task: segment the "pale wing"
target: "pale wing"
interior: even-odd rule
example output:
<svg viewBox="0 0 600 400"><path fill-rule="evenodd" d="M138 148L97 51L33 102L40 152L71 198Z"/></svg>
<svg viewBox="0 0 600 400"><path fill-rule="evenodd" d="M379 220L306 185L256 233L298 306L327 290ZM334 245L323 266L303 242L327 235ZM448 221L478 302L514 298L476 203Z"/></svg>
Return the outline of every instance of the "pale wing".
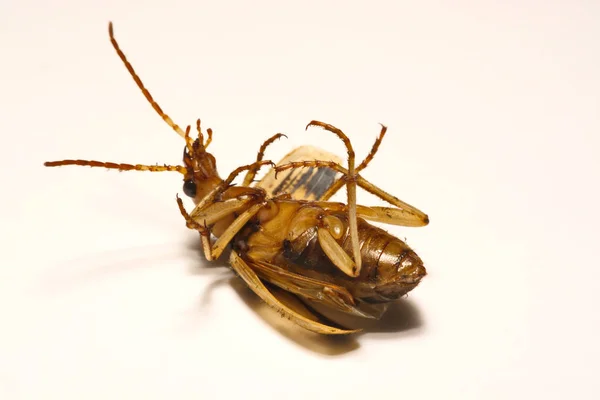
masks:
<svg viewBox="0 0 600 400"><path fill-rule="evenodd" d="M271 169L258 183L257 185L265 190L269 196L287 193L295 200L308 200L313 201L320 200L327 190L341 174L329 168L321 168L304 167L300 168L286 170L277 174L277 178L275 178L275 170ZM279 165L300 161L312 161L316 160L331 161L342 164L343 160L334 154L312 146L302 146L295 149L284 157L278 164Z"/></svg>
<svg viewBox="0 0 600 400"><path fill-rule="evenodd" d="M285 270L279 266L262 261L251 260L247 263L257 274L260 278L287 291L300 296L305 299L316 301L341 312L366 318L378 318L378 313L373 314L367 310L361 309L347 289L334 284L307 277Z"/></svg>
<svg viewBox="0 0 600 400"><path fill-rule="evenodd" d="M256 294L268 305L276 310L296 324L310 331L322 334L335 335L344 335L358 332L361 330L350 330L342 329L326 325L312 319L314 315L303 310L296 311L289 306L290 304L285 304L281 301L269 291L249 265L233 250L230 256L230 263L232 267L238 274L248 285L252 291Z"/></svg>

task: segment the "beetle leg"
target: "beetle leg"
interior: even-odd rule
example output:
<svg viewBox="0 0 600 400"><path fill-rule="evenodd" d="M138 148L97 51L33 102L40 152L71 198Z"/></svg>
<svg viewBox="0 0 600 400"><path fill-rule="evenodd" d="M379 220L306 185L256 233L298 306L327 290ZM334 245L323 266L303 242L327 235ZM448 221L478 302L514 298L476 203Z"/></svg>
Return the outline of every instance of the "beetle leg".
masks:
<svg viewBox="0 0 600 400"><path fill-rule="evenodd" d="M376 222L387 223L385 224L413 227L418 227L427 225L428 221L427 217L423 218L419 215L417 215L403 209L377 206L357 206L357 214L364 219Z"/></svg>
<svg viewBox="0 0 600 400"><path fill-rule="evenodd" d="M264 205L264 203L260 203L252 206L237 217L219 237L215 242L212 248L211 254L213 259L217 259L222 253L233 238L245 225Z"/></svg>
<svg viewBox="0 0 600 400"><path fill-rule="evenodd" d="M239 167L232 172L229 177L205 196L189 215L186 211L181 200L177 196L177 202L181 213L185 219L187 228L198 230L201 236L202 246L206 258L210 261L219 257L227 245L235 235L243 226L263 205L258 204L250 208L251 210L258 205L253 214L249 215L247 210L236 219L213 245L210 239L210 230L206 227L210 222L214 222L246 206L248 202L242 199L231 199L227 201L216 203L214 201L215 197L225 191L238 174L254 167L259 168L263 165L270 164L274 164L270 161L259 161L252 164ZM240 225L241 221L245 221Z"/></svg>
<svg viewBox="0 0 600 400"><path fill-rule="evenodd" d="M379 222L393 225L413 227L418 227L426 225L418 215L402 209L376 206L369 206L357 205L357 216L365 219L371 221ZM346 212L347 208L345 204L337 202L313 202L314 205L331 211Z"/></svg>
<svg viewBox="0 0 600 400"><path fill-rule="evenodd" d="M197 212L205 207L209 204L214 202L215 198L220 194L227 190L233 181L241 172L255 168L259 168L265 165L272 165L274 168L275 164L271 161L258 161L248 165L241 166L232 171L229 176L218 185L214 188L198 203L194 209L191 214L193 214Z"/></svg>
<svg viewBox="0 0 600 400"><path fill-rule="evenodd" d="M202 225L210 226L219 220L233 213L241 210L247 207L248 203L254 199L249 198L242 199L233 198L225 201L212 203L208 205L204 208L199 210L195 209L190 214L191 219Z"/></svg>
<svg viewBox="0 0 600 400"><path fill-rule="evenodd" d="M358 229L356 211L356 183L357 174L355 170L355 154L350 139L339 129L329 124L313 120L306 126L318 126L337 135L344 143L346 147L348 155L348 170L343 179L346 184L347 191L348 217L353 258L355 266L353 273L357 274L352 276L356 276L360 273L362 262L360 253L360 249L358 237ZM347 266L347 263L343 263Z"/></svg>
<svg viewBox="0 0 600 400"><path fill-rule="evenodd" d="M206 233L200 232L201 243L204 254L207 261L211 261L213 260L211 248L211 244L210 233Z"/></svg>
<svg viewBox="0 0 600 400"><path fill-rule="evenodd" d="M362 170L366 168L373 159L376 154L387 131L387 127L381 123L381 128L380 132L373 145L369 153L361 163L356 169L356 173L358 173Z"/></svg>
<svg viewBox="0 0 600 400"><path fill-rule="evenodd" d="M347 275L352 277L356 277L361 273L355 262L352 259L333 237L327 228L318 228L317 232L319 243L324 252L334 265ZM360 260L360 253L359 258Z"/></svg>
<svg viewBox="0 0 600 400"><path fill-rule="evenodd" d="M429 220L427 215L415 207L408 204L371 183L359 175L356 175L356 181L357 185L387 202L403 210L412 214L422 222L419 226L424 226L428 224ZM294 168L298 168L313 167L317 168L321 167L325 167L346 175L349 171L335 162L327 161L303 161L299 162L293 162L275 167L276 172Z"/></svg>
<svg viewBox="0 0 600 400"><path fill-rule="evenodd" d="M263 301L296 324L310 331L322 334L338 335L343 334L349 334L358 332L361 330L348 330L332 327L313 320L295 311L277 299L265 286L249 265L234 251L232 251L229 260L232 267L238 274L248 285L252 291L260 297Z"/></svg>
<svg viewBox="0 0 600 400"><path fill-rule="evenodd" d="M387 130L387 126L381 125L382 127L380 133L376 139L369 153L368 154L358 167L356 167L356 173L358 173L362 170L366 168L373 159L379 148L385 134ZM345 184L342 176L333 183L323 195L320 200L326 201L332 197Z"/></svg>
<svg viewBox="0 0 600 400"><path fill-rule="evenodd" d="M200 224L192 219L185 209L185 208L181 199L178 195L176 195L176 199L180 212L184 218L186 222L186 227L193 230L197 230L201 232L205 230L205 227Z"/></svg>
<svg viewBox="0 0 600 400"><path fill-rule="evenodd" d="M258 153L256 161L257 162L263 161L264 153L267 147L278 139L282 137L287 137L286 135L281 133L277 133L265 141L261 146ZM242 186L250 186L259 168L253 168L249 169L245 176Z"/></svg>
<svg viewBox="0 0 600 400"><path fill-rule="evenodd" d="M214 243L211 243L210 236L210 230L206 227L207 219L202 219L203 214L207 218L214 222L240 209L239 205L235 203L231 204L227 213L219 209L220 218L215 218L200 212L198 216L193 216L187 213L180 198L177 196L177 201L181 214L185 218L187 227L200 232L202 240L202 245L206 258L210 261L219 258L222 253L233 238L244 226L264 205L264 203L255 204L250 207L239 215L227 228ZM222 203L213 203L205 209L209 210Z"/></svg>
<svg viewBox="0 0 600 400"><path fill-rule="evenodd" d="M210 236L211 234L210 230L204 225L197 222L188 214L185 208L181 199L177 196L176 198L179 209L186 222L186 226L190 229L199 231L203 251L205 258L209 261L213 260L212 256Z"/></svg>

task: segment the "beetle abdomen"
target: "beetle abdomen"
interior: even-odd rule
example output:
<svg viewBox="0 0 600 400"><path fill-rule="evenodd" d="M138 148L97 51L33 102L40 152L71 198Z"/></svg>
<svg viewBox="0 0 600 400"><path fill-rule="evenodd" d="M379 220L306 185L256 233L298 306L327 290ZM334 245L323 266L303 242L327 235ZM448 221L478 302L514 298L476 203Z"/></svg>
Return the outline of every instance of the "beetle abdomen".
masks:
<svg viewBox="0 0 600 400"><path fill-rule="evenodd" d="M313 226L305 230L292 241L285 241L281 255L295 272L318 279L337 284L347 288L355 298L374 303L388 302L404 295L415 287L426 274L426 270L417 254L403 241L380 228L370 224L360 217L358 223L358 230L362 267L360 275L355 278L350 277L337 268L328 258L319 244L317 237L317 227ZM338 218L343 222L345 231L338 242L349 255L352 251L346 215L342 213L327 213Z"/></svg>

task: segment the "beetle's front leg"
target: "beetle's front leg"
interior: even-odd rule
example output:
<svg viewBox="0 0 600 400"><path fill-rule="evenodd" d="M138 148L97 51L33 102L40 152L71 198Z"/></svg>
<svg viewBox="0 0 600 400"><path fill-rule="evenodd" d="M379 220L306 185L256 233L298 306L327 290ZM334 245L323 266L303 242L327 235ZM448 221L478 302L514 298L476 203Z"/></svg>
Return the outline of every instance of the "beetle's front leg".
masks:
<svg viewBox="0 0 600 400"><path fill-rule="evenodd" d="M203 249L207 260L211 261L220 257L220 256L234 237L245 225L250 219L254 217L265 204L265 202L260 202L253 204L246 200L242 200L234 199L229 202L222 202L212 204L205 209L212 209L212 213L210 213L202 220L204 225L200 224L197 217L193 217L188 214L183 205L181 199L177 196L177 201L180 211L186 222L186 226L191 229L198 230L201 235ZM206 226L209 219L216 221L229 216L240 209L244 209L223 232L219 236L217 240L212 244L210 238L210 229Z"/></svg>
<svg viewBox="0 0 600 400"><path fill-rule="evenodd" d="M186 226L190 229L198 231L200 235L202 248L206 259L209 261L213 261L212 252L212 244L210 238L211 233L206 225L202 225L192 219L185 209L182 201L177 195L177 203L180 211L186 222Z"/></svg>

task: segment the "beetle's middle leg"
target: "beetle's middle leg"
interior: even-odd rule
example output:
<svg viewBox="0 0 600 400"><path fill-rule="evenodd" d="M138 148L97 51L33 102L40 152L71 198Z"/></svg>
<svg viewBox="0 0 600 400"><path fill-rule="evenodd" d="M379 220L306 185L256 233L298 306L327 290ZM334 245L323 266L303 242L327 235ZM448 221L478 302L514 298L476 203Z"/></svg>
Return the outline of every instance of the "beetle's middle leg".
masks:
<svg viewBox="0 0 600 400"><path fill-rule="evenodd" d="M366 206L357 204L357 216L370 221L386 223L386 224L411 227L418 227L426 225L419 216L404 209L376 206ZM347 205L342 203L318 201L313 203L315 205L331 211L336 211L344 213L347 213Z"/></svg>
<svg viewBox="0 0 600 400"><path fill-rule="evenodd" d="M282 137L287 137L286 135L281 133L277 133L265 141L261 146L257 155L256 163L263 160L265 149L270 145L278 139ZM258 170L258 167L249 169L245 176L242 186L250 186Z"/></svg>

